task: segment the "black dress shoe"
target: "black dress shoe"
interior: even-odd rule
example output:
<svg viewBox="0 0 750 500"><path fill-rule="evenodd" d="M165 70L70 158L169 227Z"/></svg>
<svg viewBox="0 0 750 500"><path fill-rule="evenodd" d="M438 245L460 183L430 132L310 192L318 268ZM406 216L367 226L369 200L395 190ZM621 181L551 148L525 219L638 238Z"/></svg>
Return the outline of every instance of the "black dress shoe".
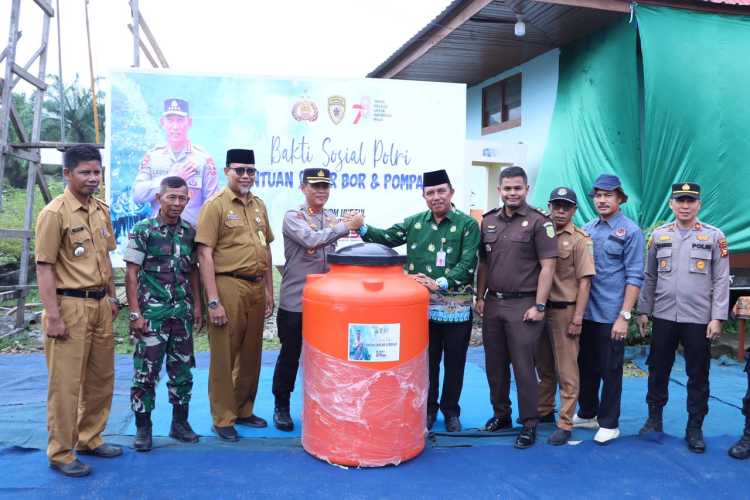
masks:
<svg viewBox="0 0 750 500"><path fill-rule="evenodd" d="M447 432L459 432L463 429L458 416L447 416L446 419L445 424Z"/></svg>
<svg viewBox="0 0 750 500"><path fill-rule="evenodd" d="M558 446L567 444L571 436L571 431L566 430L558 428L555 432L548 437L547 443L554 446Z"/></svg>
<svg viewBox="0 0 750 500"><path fill-rule="evenodd" d="M495 432L500 430L512 428L512 421L510 417L496 417L494 416L488 420L485 425L484 430L490 432Z"/></svg>
<svg viewBox="0 0 750 500"><path fill-rule="evenodd" d="M273 420L276 428L280 430L286 432L291 432L294 428L294 423L290 415L289 409L285 408L276 408L274 412Z"/></svg>
<svg viewBox="0 0 750 500"><path fill-rule="evenodd" d="M259 416L252 415L248 417L236 418L235 424L256 428L263 428L267 427L267 421Z"/></svg>
<svg viewBox="0 0 750 500"><path fill-rule="evenodd" d="M519 449L523 449L531 447L535 443L536 435L536 428L534 427L524 426L523 428L515 440L514 447Z"/></svg>
<svg viewBox="0 0 750 500"><path fill-rule="evenodd" d="M91 471L91 467L88 465L81 462L77 459L71 462L72 463L65 464L50 462L49 467L69 477L81 477L89 475Z"/></svg>
<svg viewBox="0 0 750 500"><path fill-rule="evenodd" d="M687 441L688 449L695 453L704 453L706 449L706 445L703 437L702 428L692 428L688 427L686 430L685 440Z"/></svg>
<svg viewBox="0 0 750 500"><path fill-rule="evenodd" d="M149 422L149 425L137 427L133 445L135 450L141 452L150 451L152 448L152 426Z"/></svg>
<svg viewBox="0 0 750 500"><path fill-rule="evenodd" d="M437 416L435 413L428 413L426 419L426 426L427 430L431 430L435 423Z"/></svg>
<svg viewBox="0 0 750 500"><path fill-rule="evenodd" d="M555 423L555 419L554 412L548 414L539 416L538 421L540 423L550 423L554 424Z"/></svg>
<svg viewBox="0 0 750 500"><path fill-rule="evenodd" d="M239 437L234 427L232 426L219 427L214 425L212 429L217 435L221 440L229 442L235 442L239 441Z"/></svg>
<svg viewBox="0 0 750 500"><path fill-rule="evenodd" d="M105 443L94 449L76 450L78 454L89 455L93 455L102 458L113 458L122 455L123 451L120 446L112 445Z"/></svg>

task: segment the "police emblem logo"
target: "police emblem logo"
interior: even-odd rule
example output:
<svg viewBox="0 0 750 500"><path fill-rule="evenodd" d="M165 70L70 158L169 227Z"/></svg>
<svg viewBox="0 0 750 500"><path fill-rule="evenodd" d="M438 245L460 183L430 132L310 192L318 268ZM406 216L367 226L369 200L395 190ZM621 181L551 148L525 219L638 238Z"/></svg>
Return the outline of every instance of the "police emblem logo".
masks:
<svg viewBox="0 0 750 500"><path fill-rule="evenodd" d="M343 119L345 115L346 107L346 102L345 98L341 96L336 95L328 98L328 113L331 120L337 126Z"/></svg>
<svg viewBox="0 0 750 500"><path fill-rule="evenodd" d="M659 237L660 242L661 241L667 241L671 240L671 237L667 235L663 235Z"/></svg>
<svg viewBox="0 0 750 500"><path fill-rule="evenodd" d="M492 250L492 246L490 244L486 244L486 247L485 248L487 252L490 252Z"/></svg>
<svg viewBox="0 0 750 500"><path fill-rule="evenodd" d="M319 170L317 175L319 176L317 177L325 177L325 172L323 170Z"/></svg>
<svg viewBox="0 0 750 500"><path fill-rule="evenodd" d="M309 100L300 100L295 103L292 109L292 115L296 121L306 121L313 122L317 120L318 116L318 109L316 104Z"/></svg>
<svg viewBox="0 0 750 500"><path fill-rule="evenodd" d="M172 100L169 106L169 111L181 111L180 107L177 101L176 100Z"/></svg>
<svg viewBox="0 0 750 500"><path fill-rule="evenodd" d="M701 260L698 260L696 264L696 268L699 270L703 270L705 267L705 261Z"/></svg>
<svg viewBox="0 0 750 500"><path fill-rule="evenodd" d="M555 234L555 231L552 225L547 225L546 228L546 233L549 238L554 238Z"/></svg>
<svg viewBox="0 0 750 500"><path fill-rule="evenodd" d="M82 246L76 246L73 252L76 257L79 257L85 254L85 248Z"/></svg>
<svg viewBox="0 0 750 500"><path fill-rule="evenodd" d="M524 220L523 222L522 220L521 226L523 227L527 227L529 223L528 220Z"/></svg>
<svg viewBox="0 0 750 500"><path fill-rule="evenodd" d="M690 189L690 185L686 183L681 186L681 187L683 191L689 191Z"/></svg>
<svg viewBox="0 0 750 500"><path fill-rule="evenodd" d="M660 263L660 268L665 269L668 265L668 261L666 260L661 260Z"/></svg>
<svg viewBox="0 0 750 500"><path fill-rule="evenodd" d="M624 227L620 227L615 231L615 235L619 237L625 236L626 234L626 230Z"/></svg>
<svg viewBox="0 0 750 500"><path fill-rule="evenodd" d="M557 192L558 195L563 196L567 194L568 193L567 189L563 188L560 188Z"/></svg>
<svg viewBox="0 0 750 500"><path fill-rule="evenodd" d="M708 241L709 239L708 235L700 234L698 235L697 236L697 240L702 241Z"/></svg>

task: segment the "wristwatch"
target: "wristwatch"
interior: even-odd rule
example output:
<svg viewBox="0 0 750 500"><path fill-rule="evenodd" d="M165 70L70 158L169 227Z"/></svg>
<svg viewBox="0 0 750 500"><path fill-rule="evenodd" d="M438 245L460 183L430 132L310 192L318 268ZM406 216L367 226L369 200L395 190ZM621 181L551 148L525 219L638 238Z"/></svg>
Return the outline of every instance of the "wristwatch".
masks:
<svg viewBox="0 0 750 500"><path fill-rule="evenodd" d="M535 305L535 306L538 312L544 312L546 309L546 304L539 303Z"/></svg>
<svg viewBox="0 0 750 500"><path fill-rule="evenodd" d="M620 311L620 314L625 320L630 321L632 316L631 312L629 311L624 310Z"/></svg>
<svg viewBox="0 0 750 500"><path fill-rule="evenodd" d="M216 299L208 300L207 305L209 309L216 309L220 304L219 300L217 297Z"/></svg>
<svg viewBox="0 0 750 500"><path fill-rule="evenodd" d="M141 317L140 313L134 312L130 312L129 315L129 320L131 321L135 321L141 318Z"/></svg>

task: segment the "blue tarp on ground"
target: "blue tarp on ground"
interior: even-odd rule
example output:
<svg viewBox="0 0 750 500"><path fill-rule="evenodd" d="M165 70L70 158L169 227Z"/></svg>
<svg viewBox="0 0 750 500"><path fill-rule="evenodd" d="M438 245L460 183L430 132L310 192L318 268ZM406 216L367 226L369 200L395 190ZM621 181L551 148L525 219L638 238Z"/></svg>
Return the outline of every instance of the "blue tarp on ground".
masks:
<svg viewBox="0 0 750 500"><path fill-rule="evenodd" d="M184 445L160 436L153 451L145 454L132 451L132 418L128 404L132 362L129 356L117 356L114 406L107 430L108 440L126 445L125 456L114 460L82 458L96 469L91 477L79 480L64 478L46 468L46 372L43 355L0 356L0 471L0 496L44 498L50 496L137 498L234 497L256 495L287 497L338 498L553 497L573 498L594 495L605 498L640 496L671 498L737 498L750 472L750 463L730 459L725 452L741 431L743 420L738 406L745 389L745 376L738 364L713 362L711 374L712 400L704 428L708 441L709 452L702 456L688 453L681 438L686 420L684 360L678 356L670 386L670 402L665 413L665 436L642 439L634 436L645 418L646 377L625 377L621 425L625 437L604 448L591 443L593 431L575 429L574 438L582 443L558 448L546 445L543 440L554 428L543 424L537 446L523 451L512 448L514 432L491 436L476 431L490 414L482 348L471 348L461 404L465 433L446 436L439 421L424 453L409 463L377 470L343 470L308 456L299 444L299 426L292 435L269 429L241 431L248 437L237 444L225 444L210 436L210 420L206 392L208 356L201 352L197 360L195 394L190 415L194 426L204 437L198 445ZM273 403L269 382L277 353L265 352L256 413L270 419ZM167 434L170 410L162 379L154 415L156 435ZM629 352L638 366L644 367L645 351ZM293 402L293 412L299 421L300 395Z"/></svg>

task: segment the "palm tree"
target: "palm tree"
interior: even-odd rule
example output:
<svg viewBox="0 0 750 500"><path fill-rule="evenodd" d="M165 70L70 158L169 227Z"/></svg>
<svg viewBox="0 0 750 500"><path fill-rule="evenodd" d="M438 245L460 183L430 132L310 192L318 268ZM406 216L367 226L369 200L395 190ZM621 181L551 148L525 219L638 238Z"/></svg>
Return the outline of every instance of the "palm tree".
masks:
<svg viewBox="0 0 750 500"><path fill-rule="evenodd" d="M92 102L92 94L90 89L82 87L77 74L74 82L63 90L65 137L64 142L77 143L83 142L90 143L95 143L95 135ZM60 120L61 100L58 77L54 75L48 75L49 84L45 101L41 135L43 140L54 141L60 141ZM100 123L100 135L104 131L104 103L105 93L99 90L97 94L97 107ZM102 79L97 78L97 83Z"/></svg>

